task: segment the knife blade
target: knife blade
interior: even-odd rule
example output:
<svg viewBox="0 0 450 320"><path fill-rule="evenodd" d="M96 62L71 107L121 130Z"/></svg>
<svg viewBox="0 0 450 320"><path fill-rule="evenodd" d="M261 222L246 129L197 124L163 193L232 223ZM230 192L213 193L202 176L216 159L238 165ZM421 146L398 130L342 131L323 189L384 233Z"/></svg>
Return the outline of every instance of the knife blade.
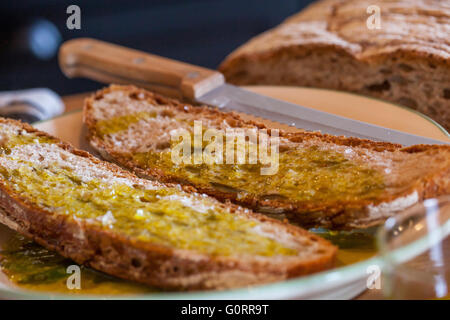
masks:
<svg viewBox="0 0 450 320"><path fill-rule="evenodd" d="M150 90L180 99L188 100L218 107L224 110L241 112L303 129L337 135L397 143L407 146L415 144L448 144L448 142L432 139L370 124L260 95L226 83L222 74L216 71L161 57L136 50L88 38L80 38L65 42L60 48L59 55L59 63L62 70L68 77L84 77L108 83L134 84Z"/></svg>
<svg viewBox="0 0 450 320"><path fill-rule="evenodd" d="M325 112L268 97L228 84L224 84L217 88L196 99L199 102L220 108L229 111L236 111L256 116L310 131L320 131L324 133L335 135L340 135L351 137L396 143L408 146L416 144L449 144L443 141L406 133L399 131L351 119Z"/></svg>

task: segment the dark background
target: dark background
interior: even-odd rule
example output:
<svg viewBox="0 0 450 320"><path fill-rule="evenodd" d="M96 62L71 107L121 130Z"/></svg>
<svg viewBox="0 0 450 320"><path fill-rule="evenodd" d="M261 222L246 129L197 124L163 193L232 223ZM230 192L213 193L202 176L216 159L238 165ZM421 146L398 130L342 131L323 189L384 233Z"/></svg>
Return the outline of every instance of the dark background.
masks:
<svg viewBox="0 0 450 320"><path fill-rule="evenodd" d="M116 1L96 0L72 1L34 0L12 1L0 1L0 91L37 87L49 87L61 95L97 89L102 85L92 81L80 79L70 80L64 77L57 64L56 54L59 43L72 38L83 37L92 37L180 60L215 69L225 56L238 46L250 38L278 24L288 16L299 11L312 0L155 0L151 1L137 0L120 0ZM69 30L66 26L67 17L66 8L72 4L77 4L81 9L81 30Z"/></svg>

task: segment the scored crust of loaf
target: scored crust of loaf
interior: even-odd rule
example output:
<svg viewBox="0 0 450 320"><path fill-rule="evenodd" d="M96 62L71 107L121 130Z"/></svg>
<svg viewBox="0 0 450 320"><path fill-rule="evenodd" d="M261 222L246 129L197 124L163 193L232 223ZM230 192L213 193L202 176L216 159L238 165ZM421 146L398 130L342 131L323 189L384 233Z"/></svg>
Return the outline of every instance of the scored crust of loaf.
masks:
<svg viewBox="0 0 450 320"><path fill-rule="evenodd" d="M234 214L261 222L263 232L299 251L298 255L268 257L243 255L227 256L214 256L190 250L182 250L135 239L116 232L92 225L81 219L75 219L39 208L16 192L10 189L4 181L0 178L0 222L32 239L49 249L54 250L76 262L124 279L135 281L163 289L191 290L196 289L224 289L272 282L316 272L330 268L334 265L337 248L325 240L303 229L286 224L228 203L224 204L215 201L220 207L228 209ZM99 160L88 153L77 149L68 144L60 141L46 149L40 144L29 146L24 156L28 159L40 159L63 166L72 166L81 174L112 182L117 180L135 184L163 187L172 185L141 179L113 164ZM16 130L24 130L37 136L52 137L22 122L0 118L0 124L6 125ZM184 191L194 192L193 188L183 187Z"/></svg>
<svg viewBox="0 0 450 320"><path fill-rule="evenodd" d="M191 185L199 191L213 196L223 201L229 200L257 211L271 213L278 218L286 218L290 221L308 228L318 226L334 229L344 229L365 228L382 223L385 219L423 199L450 193L450 146L420 145L404 148L397 144L334 136L312 132L286 132L279 130L279 137L290 142L309 145L326 146L337 150L354 152L356 160L367 160L374 161L377 168L392 168L384 165L387 160L395 165L386 177L392 190L384 192L376 201L360 200L349 202L338 200L328 203L302 203L294 201L269 200L257 198L238 199L236 193L228 192L206 185ZM189 186L189 182L167 174L159 168L142 168L127 155L136 151L142 152L147 148L154 149L168 144L170 137L169 131L175 127L164 122L162 117L152 121L139 121L121 136L124 140L116 141L112 138L103 138L96 131L96 122L102 117L112 117L116 112L123 114L128 112L132 113L156 106L165 112L178 113L195 120L204 120L208 123L219 127L266 128L263 124L253 121L243 120L237 113L224 113L215 108L191 106L133 86L118 86L114 85L99 91L85 101L83 118L88 130L88 141L105 158L133 171L139 176L160 181L180 183ZM413 177L412 181L408 181L408 177Z"/></svg>
<svg viewBox="0 0 450 320"><path fill-rule="evenodd" d="M253 38L230 54L222 63L219 68L229 82L239 85L261 84L268 85L285 85L315 87L347 91L383 99L415 109L431 117L449 130L450 126L450 10L445 1L435 0L384 0L375 2L368 0L327 0L314 3L299 13L289 18L277 27ZM369 16L365 9L374 4L381 8L381 29L367 29L366 22Z"/></svg>

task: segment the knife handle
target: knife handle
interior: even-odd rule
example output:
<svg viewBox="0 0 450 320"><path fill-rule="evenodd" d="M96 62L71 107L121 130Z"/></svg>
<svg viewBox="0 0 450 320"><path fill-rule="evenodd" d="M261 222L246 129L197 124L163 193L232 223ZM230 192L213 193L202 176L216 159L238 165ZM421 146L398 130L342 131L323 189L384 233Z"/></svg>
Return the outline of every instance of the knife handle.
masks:
<svg viewBox="0 0 450 320"><path fill-rule="evenodd" d="M88 38L80 38L67 41L59 48L59 64L64 74L70 78L77 77L83 77L107 83L134 84L162 94L181 99L194 100L198 97L218 87L224 83L224 77L220 72L154 55L101 41Z"/></svg>

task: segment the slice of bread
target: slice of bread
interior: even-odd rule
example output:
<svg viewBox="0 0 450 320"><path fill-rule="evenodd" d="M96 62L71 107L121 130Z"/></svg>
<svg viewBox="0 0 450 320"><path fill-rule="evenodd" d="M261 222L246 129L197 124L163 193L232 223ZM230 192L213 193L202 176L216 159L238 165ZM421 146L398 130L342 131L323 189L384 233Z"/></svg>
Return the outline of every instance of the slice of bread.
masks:
<svg viewBox="0 0 450 320"><path fill-rule="evenodd" d="M279 159L279 171L273 175L261 175L258 165L201 164L197 165L176 164L171 161L171 133L183 128L192 133L194 120L201 120L204 128L223 130L232 128L265 129L263 124L244 120L234 113L225 113L213 108L190 106L132 86L112 86L97 93L86 101L84 111L84 121L87 126L89 142L103 157L131 170L141 177L152 178L167 182L176 182L195 187L199 191L216 197L221 200L230 200L253 209L309 227L320 226L333 229L347 229L368 227L381 223L387 218L423 199L450 193L450 146L422 145L405 148L395 144L305 132L280 132Z"/></svg>
<svg viewBox="0 0 450 320"><path fill-rule="evenodd" d="M239 85L259 84L315 87L348 91L379 98L412 108L430 116L450 131L450 9L448 1L434 0L323 0L316 2L297 14L287 19L282 24L251 39L229 55L221 65L219 69L225 76L228 82ZM377 7L380 14L380 28L373 28L375 20Z"/></svg>
<svg viewBox="0 0 450 320"><path fill-rule="evenodd" d="M320 271L332 267L335 259L336 248L327 241L300 228L291 226L231 204L224 204L211 197L196 193L190 188L167 184L141 179L111 163L101 161L89 154L20 122L0 118L0 222L33 239L40 244L82 264L118 277L165 289L221 289L272 282Z"/></svg>

